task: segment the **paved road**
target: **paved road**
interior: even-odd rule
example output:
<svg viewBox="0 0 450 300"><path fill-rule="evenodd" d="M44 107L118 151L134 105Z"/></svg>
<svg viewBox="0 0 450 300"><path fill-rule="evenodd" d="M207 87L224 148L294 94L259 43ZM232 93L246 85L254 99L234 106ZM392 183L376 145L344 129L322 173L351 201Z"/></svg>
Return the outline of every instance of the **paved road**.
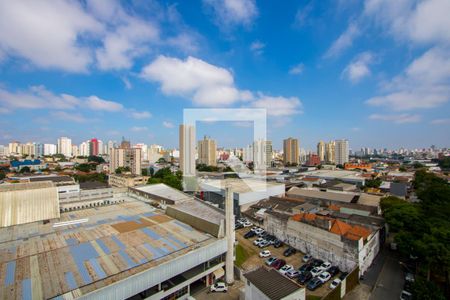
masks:
<svg viewBox="0 0 450 300"><path fill-rule="evenodd" d="M380 300L378 299L387 300L395 300L399 299L400 294L403 288L404 280L404 275L401 266L396 258L387 255L382 269L375 287L369 299L372 300Z"/></svg>
<svg viewBox="0 0 450 300"><path fill-rule="evenodd" d="M208 288L206 288L199 292L191 296L197 300L207 300L211 299L218 300L238 300L239 298L239 293L240 289L244 287L244 283L243 282L238 280L231 286L229 286L228 291L227 293L210 293Z"/></svg>

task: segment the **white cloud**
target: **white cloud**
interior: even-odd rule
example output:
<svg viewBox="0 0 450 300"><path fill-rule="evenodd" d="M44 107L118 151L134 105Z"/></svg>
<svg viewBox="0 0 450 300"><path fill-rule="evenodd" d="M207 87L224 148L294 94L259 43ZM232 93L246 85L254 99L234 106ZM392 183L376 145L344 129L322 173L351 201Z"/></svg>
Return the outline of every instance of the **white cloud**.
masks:
<svg viewBox="0 0 450 300"><path fill-rule="evenodd" d="M185 60L164 56L160 56L144 68L141 73L141 77L147 80L160 83L162 92L167 95L176 95L192 99L196 105L202 105L211 107L216 106L226 106L240 100L248 100L250 96L248 91L240 91L235 87L233 75L226 69L212 65L202 60L190 56Z"/></svg>
<svg viewBox="0 0 450 300"><path fill-rule="evenodd" d="M176 126L171 122L167 121L163 121L163 126L167 128L173 128Z"/></svg>
<svg viewBox="0 0 450 300"><path fill-rule="evenodd" d="M80 114L78 113L62 111L54 111L56 112L51 112L51 116L58 119L66 121L70 121L79 123L83 123L88 121L87 119ZM91 121L92 121L92 119L88 120Z"/></svg>
<svg viewBox="0 0 450 300"><path fill-rule="evenodd" d="M450 2L447 0L431 0L419 2L412 0L393 1L387 0L366 0L364 11L365 16L372 17L376 23L381 26L397 39L402 40L407 40L417 44L432 43L450 43L450 19L448 16L450 9Z"/></svg>
<svg viewBox="0 0 450 300"><path fill-rule="evenodd" d="M120 111L124 108L122 104L115 102L101 99L96 96L90 96L86 98L86 104L89 108L93 110L97 110L113 112Z"/></svg>
<svg viewBox="0 0 450 300"><path fill-rule="evenodd" d="M159 32L157 27L151 23L127 16L124 16L124 24L119 26L112 32L107 33L103 39L103 47L96 51L96 56L99 68L103 70L116 69L127 69L131 67L135 58L148 51L148 44L157 41L159 38Z"/></svg>
<svg viewBox="0 0 450 300"><path fill-rule="evenodd" d="M130 131L136 132L140 132L147 131L148 129L148 128L144 126L144 127L135 126L131 128L130 127Z"/></svg>
<svg viewBox="0 0 450 300"><path fill-rule="evenodd" d="M303 26L307 23L307 20L311 13L314 7L313 1L311 1L303 7L298 9L296 14L294 20L293 26L299 28Z"/></svg>
<svg viewBox="0 0 450 300"><path fill-rule="evenodd" d="M56 68L74 72L83 72L93 62L91 49L79 41L99 34L103 31L103 25L93 17L86 13L78 2L59 0L49 2L45 1L0 1L0 48L10 56L24 58L40 68Z"/></svg>
<svg viewBox="0 0 450 300"><path fill-rule="evenodd" d="M255 0L203 0L203 2L206 6L212 10L216 24L220 26L228 27L238 25L250 26L258 15L258 10L256 6Z"/></svg>
<svg viewBox="0 0 450 300"><path fill-rule="evenodd" d="M250 49L254 54L259 55L261 55L262 54L264 49L266 45L263 43L259 41L255 41L250 45Z"/></svg>
<svg viewBox="0 0 450 300"><path fill-rule="evenodd" d="M268 96L260 93L258 99L251 103L251 106L257 108L266 108L268 116L273 116L277 117L286 116L303 113L302 106L302 102L296 97L288 97L290 98L279 96L276 97Z"/></svg>
<svg viewBox="0 0 450 300"><path fill-rule="evenodd" d="M131 90L133 86L132 85L130 81L127 77L121 77L121 79L125 86L125 88L129 90L130 88Z"/></svg>
<svg viewBox="0 0 450 300"><path fill-rule="evenodd" d="M302 73L303 73L304 69L304 65L305 64L302 63L298 64L290 68L289 73L290 74L294 75L298 75Z"/></svg>
<svg viewBox="0 0 450 300"><path fill-rule="evenodd" d="M421 116L416 114L408 114L404 113L406 114L373 114L369 116L369 119L374 120L386 121L393 122L398 124L409 123L415 123L420 121L421 120Z"/></svg>
<svg viewBox="0 0 450 300"><path fill-rule="evenodd" d="M356 57L350 64L346 66L341 75L344 76L353 83L357 83L358 82L365 77L369 76L371 73L369 66L373 62L374 58L372 53L368 52L363 52Z"/></svg>
<svg viewBox="0 0 450 300"><path fill-rule="evenodd" d="M441 125L450 124L450 118L445 118L443 119L435 119L430 122L433 125Z"/></svg>
<svg viewBox="0 0 450 300"><path fill-rule="evenodd" d="M349 24L346 30L336 39L328 50L325 54L325 58L333 58L339 56L342 52L348 48L353 45L353 40L360 35L360 31L357 24L353 22Z"/></svg>
<svg viewBox="0 0 450 300"><path fill-rule="evenodd" d="M397 110L406 110L436 107L450 101L450 52L444 48L436 47L427 51L421 56L413 61L400 76L395 77L390 83L385 86L386 91L385 95L374 97L367 100L366 103L373 106L385 106Z"/></svg>
<svg viewBox="0 0 450 300"><path fill-rule="evenodd" d="M129 109L129 114L132 118L137 119L147 119L152 117L152 114L150 112L146 111L136 111L132 109L130 111Z"/></svg>

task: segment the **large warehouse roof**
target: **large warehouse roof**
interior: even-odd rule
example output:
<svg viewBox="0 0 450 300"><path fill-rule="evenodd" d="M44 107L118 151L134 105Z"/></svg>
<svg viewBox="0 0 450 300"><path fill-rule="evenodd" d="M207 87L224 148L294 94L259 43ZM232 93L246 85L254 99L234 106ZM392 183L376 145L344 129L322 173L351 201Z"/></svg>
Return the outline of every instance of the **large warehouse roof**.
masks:
<svg viewBox="0 0 450 300"><path fill-rule="evenodd" d="M5 227L14 225L59 218L59 205L57 188L50 182L37 182L33 183L21 183L0 185L0 227Z"/></svg>

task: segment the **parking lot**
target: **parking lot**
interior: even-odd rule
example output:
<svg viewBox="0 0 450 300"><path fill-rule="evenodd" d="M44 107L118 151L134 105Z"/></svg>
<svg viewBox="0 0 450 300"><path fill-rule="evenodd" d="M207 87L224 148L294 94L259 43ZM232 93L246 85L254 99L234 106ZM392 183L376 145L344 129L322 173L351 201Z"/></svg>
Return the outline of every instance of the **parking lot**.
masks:
<svg viewBox="0 0 450 300"><path fill-rule="evenodd" d="M294 254L288 257L284 256L283 252L290 246L284 245L276 249L273 245L264 248L260 248L252 243L259 237L257 236L247 239L243 238L245 234L250 231L251 227L236 229L236 235L239 245L241 245L249 255L245 262L241 266L241 268L244 272L252 270L260 266L265 265L266 258L260 258L259 253L264 250L268 250L271 252L271 256L275 256L277 258L284 259L288 265L292 265L296 271L305 263L301 260L305 254L298 251ZM322 297L327 294L331 290L329 286L333 279L339 277L339 274L338 274L313 291L306 289L307 295ZM296 279L290 279L295 282L300 285L298 286L307 287L298 283Z"/></svg>

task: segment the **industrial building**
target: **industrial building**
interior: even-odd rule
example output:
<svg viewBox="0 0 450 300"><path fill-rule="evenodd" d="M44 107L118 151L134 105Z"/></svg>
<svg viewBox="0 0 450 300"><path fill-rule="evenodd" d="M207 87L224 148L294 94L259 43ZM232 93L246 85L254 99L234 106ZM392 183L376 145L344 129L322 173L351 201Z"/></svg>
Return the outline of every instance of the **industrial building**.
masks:
<svg viewBox="0 0 450 300"><path fill-rule="evenodd" d="M227 240L225 236L225 216L223 211L191 197L184 197L167 206L165 210L156 208L152 204L163 199L170 199L175 192L171 188L157 187L159 199L145 198L131 189L119 194L121 200L111 205L89 206L83 209L60 213L57 188L50 182L14 184L25 186L21 189L4 188L0 195L2 209L9 199L8 193L25 190L36 195L36 200L41 198L39 189L52 196L47 205L53 205L52 215L40 215L38 211L35 218L22 217L18 220L6 222L0 230L0 299L47 299L51 298L66 299L80 298L113 299L126 299L132 297L136 299L167 299L187 297L191 292L209 285L226 274L224 269L227 250L233 258L233 248L227 248ZM2 221L7 213L2 211ZM25 199L30 199L30 195L24 195Z"/></svg>

